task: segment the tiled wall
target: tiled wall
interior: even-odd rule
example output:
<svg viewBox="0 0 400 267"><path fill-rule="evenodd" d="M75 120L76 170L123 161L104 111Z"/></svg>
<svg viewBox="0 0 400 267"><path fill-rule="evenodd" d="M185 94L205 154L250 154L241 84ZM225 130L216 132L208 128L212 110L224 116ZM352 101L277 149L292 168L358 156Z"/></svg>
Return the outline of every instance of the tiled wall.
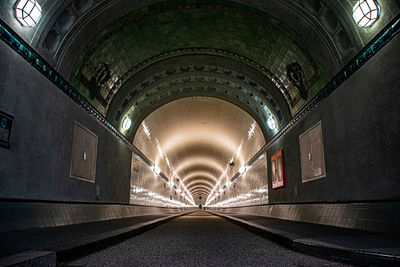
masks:
<svg viewBox="0 0 400 267"><path fill-rule="evenodd" d="M154 214L163 215L178 213L188 211L194 208L167 208L143 206L108 204L87 204L65 203L23 202L6 202L0 202L0 212L1 216L0 225L0 232L22 230L36 228L52 227L66 225L105 220L115 219Z"/></svg>
<svg viewBox="0 0 400 267"><path fill-rule="evenodd" d="M322 224L340 227L373 231L392 233L400 234L400 202L382 202L380 203L354 203L332 204L303 204L281 205L267 205L246 207L230 208L219 208L214 210L223 213L240 214L244 214L269 217L304 222Z"/></svg>

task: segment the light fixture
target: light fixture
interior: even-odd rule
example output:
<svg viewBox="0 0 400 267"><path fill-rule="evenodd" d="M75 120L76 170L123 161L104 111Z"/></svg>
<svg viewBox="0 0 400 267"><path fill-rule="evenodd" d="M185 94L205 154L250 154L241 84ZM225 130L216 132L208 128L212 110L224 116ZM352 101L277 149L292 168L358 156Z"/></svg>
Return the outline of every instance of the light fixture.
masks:
<svg viewBox="0 0 400 267"><path fill-rule="evenodd" d="M154 173L158 175L161 173L161 169L157 166L152 166L151 168Z"/></svg>
<svg viewBox="0 0 400 267"><path fill-rule="evenodd" d="M274 118L273 117L269 117L271 118L268 118L267 123L268 127L272 130L274 130L276 127L276 122Z"/></svg>
<svg viewBox="0 0 400 267"><path fill-rule="evenodd" d="M241 175L247 171L248 170L248 166L244 165L240 167L242 168L239 169L239 174Z"/></svg>
<svg viewBox="0 0 400 267"><path fill-rule="evenodd" d="M31 27L35 26L38 22L41 16L41 8L39 4L38 4L36 0L18 0L15 6L15 15L18 20L22 25L27 27Z"/></svg>
<svg viewBox="0 0 400 267"><path fill-rule="evenodd" d="M373 25L378 19L380 14L380 7L376 0L358 0L356 4L354 5L353 10L353 17L355 21L359 27L369 27Z"/></svg>
<svg viewBox="0 0 400 267"><path fill-rule="evenodd" d="M125 130L128 130L130 128L132 121L131 123L131 119L130 119L127 117L126 117L123 122L122 128Z"/></svg>

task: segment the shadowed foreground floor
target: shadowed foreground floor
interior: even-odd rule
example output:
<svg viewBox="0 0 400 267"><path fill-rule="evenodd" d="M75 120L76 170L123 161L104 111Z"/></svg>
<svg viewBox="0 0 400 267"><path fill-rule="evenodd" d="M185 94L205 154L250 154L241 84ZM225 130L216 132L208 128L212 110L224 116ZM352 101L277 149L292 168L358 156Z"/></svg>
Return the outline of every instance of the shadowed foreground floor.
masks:
<svg viewBox="0 0 400 267"><path fill-rule="evenodd" d="M247 231L238 226L218 217L202 211L198 211L188 215L184 216L162 225L152 230L121 243L98 252L65 264L69 266L184 266L344 266L344 264L314 257L289 250L261 237Z"/></svg>

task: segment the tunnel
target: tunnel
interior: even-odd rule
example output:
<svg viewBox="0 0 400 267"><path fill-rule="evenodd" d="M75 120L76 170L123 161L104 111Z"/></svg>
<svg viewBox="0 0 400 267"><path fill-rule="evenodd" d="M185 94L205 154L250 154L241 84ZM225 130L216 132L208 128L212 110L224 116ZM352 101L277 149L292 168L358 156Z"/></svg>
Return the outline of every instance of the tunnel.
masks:
<svg viewBox="0 0 400 267"><path fill-rule="evenodd" d="M266 1L244 0L114 0L3 0L0 6L0 266L322 266L344 266L351 265L396 266L400 264L400 122L398 108L400 104L400 0L274 0Z"/></svg>

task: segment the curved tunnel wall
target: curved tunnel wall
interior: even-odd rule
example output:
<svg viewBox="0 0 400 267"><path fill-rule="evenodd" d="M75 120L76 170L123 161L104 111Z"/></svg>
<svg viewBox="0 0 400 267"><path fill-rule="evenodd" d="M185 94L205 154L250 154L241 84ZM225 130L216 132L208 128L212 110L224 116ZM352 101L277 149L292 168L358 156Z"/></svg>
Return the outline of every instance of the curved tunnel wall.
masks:
<svg viewBox="0 0 400 267"><path fill-rule="evenodd" d="M285 153L286 187L272 191L269 172L268 178L268 200L272 205L265 206L265 210L285 204L300 203L306 203L332 206L339 202L380 201L384 204L374 210L386 208L396 214L396 206L389 201L399 201L398 186L399 169L397 164L399 157L399 144L397 131L400 127L397 114L399 82L397 78L399 71L399 38L398 36L344 84L311 114L271 148L267 151L266 162L270 164L270 156L283 147ZM128 203L131 161L131 152L62 94L47 80L1 42L1 54L6 56L1 66L7 72L1 72L1 109L15 117L15 126L11 150L0 149L1 165L1 182L0 197L9 199ZM73 131L73 124L76 119L99 136L99 154L96 167L96 184L86 183L69 178L69 172ZM302 183L299 159L298 136L320 120L322 121L327 177L312 182ZM399 222L398 217L392 216L392 222ZM25 75L22 79L19 74L22 69ZM247 188L242 191L239 186L238 193L244 193ZM117 151L120 157L113 157ZM246 175L250 176L252 169ZM100 186L98 191L96 185Z"/></svg>
<svg viewBox="0 0 400 267"><path fill-rule="evenodd" d="M2 111L14 117L15 121L12 133L12 144L10 149L2 148L0 152L0 181L1 185L0 194L0 199L32 201L78 202L129 204L130 198L130 190L132 151L121 141L104 128L92 118L88 114L59 91L57 87L49 81L11 49L1 42L1 54L5 57L1 62L1 67L7 71L1 73L1 82L2 96L0 102ZM70 177L75 121L98 137L94 182L90 182ZM179 201L178 197L173 195L172 200ZM162 186L159 193L167 190ZM156 206L166 206L158 202ZM158 181L162 180L159 176Z"/></svg>
<svg viewBox="0 0 400 267"><path fill-rule="evenodd" d="M259 206L263 201L254 194L255 201L239 205L231 205L233 208L221 207L212 208L220 212L249 214L352 228L367 229L366 230L398 233L400 204L399 184L400 170L398 166L400 143L398 136L399 122L397 108L399 104L398 91L400 83L397 77L400 70L398 63L400 59L400 37L397 36L310 114L267 150L268 180L268 196L270 205ZM308 182L302 182L299 142L299 136L319 121L321 122L326 169L326 177ZM286 183L284 188L272 189L271 178L271 156L281 149L284 150ZM236 193L229 190L221 201L229 200Z"/></svg>

